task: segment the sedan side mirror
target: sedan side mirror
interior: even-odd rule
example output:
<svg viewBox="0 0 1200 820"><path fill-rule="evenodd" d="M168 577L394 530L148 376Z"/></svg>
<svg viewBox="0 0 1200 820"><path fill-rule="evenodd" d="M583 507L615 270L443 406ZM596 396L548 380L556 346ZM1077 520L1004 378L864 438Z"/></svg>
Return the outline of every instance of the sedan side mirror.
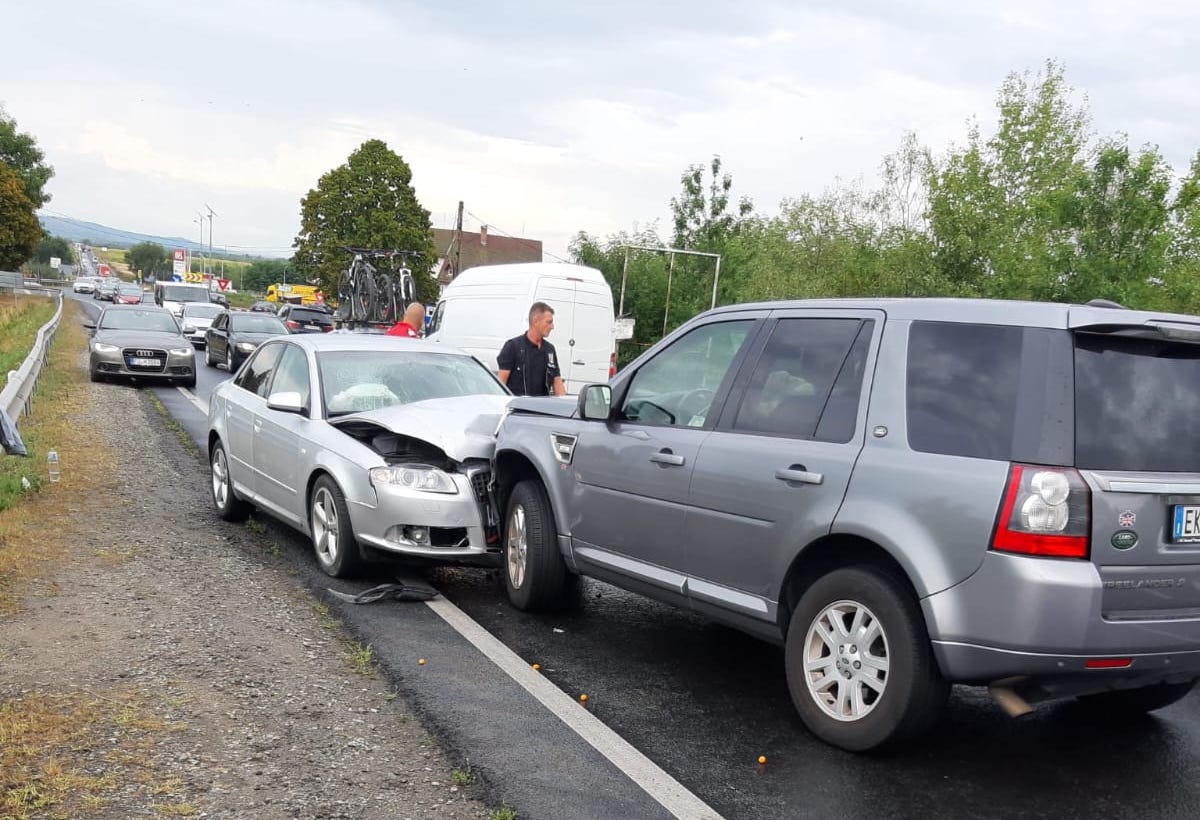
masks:
<svg viewBox="0 0 1200 820"><path fill-rule="evenodd" d="M610 417L612 397L611 388L608 384L591 384L585 386L580 392L578 402L578 414L581 419L590 420L606 420Z"/></svg>
<svg viewBox="0 0 1200 820"><path fill-rule="evenodd" d="M291 413L304 414L305 410L301 393L294 391L282 391L273 394L268 398L267 405L269 409Z"/></svg>

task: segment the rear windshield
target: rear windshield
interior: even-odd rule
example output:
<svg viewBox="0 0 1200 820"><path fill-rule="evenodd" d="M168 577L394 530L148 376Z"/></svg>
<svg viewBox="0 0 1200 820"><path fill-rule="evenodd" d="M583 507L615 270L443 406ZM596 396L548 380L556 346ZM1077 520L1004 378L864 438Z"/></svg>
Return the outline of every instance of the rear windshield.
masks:
<svg viewBox="0 0 1200 820"><path fill-rule="evenodd" d="M1200 402L1200 345L1107 335L1079 333L1075 342L1075 372L1076 466L1087 469L1165 472L1200 472L1200 428L1196 419Z"/></svg>
<svg viewBox="0 0 1200 820"><path fill-rule="evenodd" d="M298 321L316 322L324 324L332 323L332 320L328 314L323 311L293 309L288 314L288 318Z"/></svg>

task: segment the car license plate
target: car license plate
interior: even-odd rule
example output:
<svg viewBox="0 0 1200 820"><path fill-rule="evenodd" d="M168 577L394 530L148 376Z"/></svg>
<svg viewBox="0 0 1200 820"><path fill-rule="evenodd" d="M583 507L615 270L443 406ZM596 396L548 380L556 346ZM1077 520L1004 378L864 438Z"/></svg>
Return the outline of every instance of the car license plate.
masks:
<svg viewBox="0 0 1200 820"><path fill-rule="evenodd" d="M1176 505L1174 509L1173 522L1173 541L1178 542L1200 542L1200 506L1186 505Z"/></svg>
<svg viewBox="0 0 1200 820"><path fill-rule="evenodd" d="M151 367L156 367L162 364L160 360L153 358L131 358L129 361L130 366Z"/></svg>

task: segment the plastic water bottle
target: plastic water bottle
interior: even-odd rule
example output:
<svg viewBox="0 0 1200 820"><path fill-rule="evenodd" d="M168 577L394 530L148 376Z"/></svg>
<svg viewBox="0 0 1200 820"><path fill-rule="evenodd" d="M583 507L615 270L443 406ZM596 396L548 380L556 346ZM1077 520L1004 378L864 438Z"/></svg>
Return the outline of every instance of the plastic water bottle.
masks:
<svg viewBox="0 0 1200 820"><path fill-rule="evenodd" d="M60 480L59 458L56 450L51 449L48 453L48 473L49 481L53 483Z"/></svg>

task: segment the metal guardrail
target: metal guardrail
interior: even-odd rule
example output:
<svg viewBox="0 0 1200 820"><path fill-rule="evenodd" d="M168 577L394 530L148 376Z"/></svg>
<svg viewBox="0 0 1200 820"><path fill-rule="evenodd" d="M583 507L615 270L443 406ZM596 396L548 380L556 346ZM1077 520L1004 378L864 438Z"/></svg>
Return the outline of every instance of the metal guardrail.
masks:
<svg viewBox="0 0 1200 820"><path fill-rule="evenodd" d="M8 379L0 393L0 409L4 410L15 424L21 415L27 414L31 407L31 399L43 366L48 357L50 344L56 331L63 312L63 297L60 291L55 297L58 302L57 310L51 320L39 329L33 348L19 368L8 375ZM0 289L14 287L5 283L10 274L0 273ZM16 287L23 287L21 274L14 274L18 281Z"/></svg>

